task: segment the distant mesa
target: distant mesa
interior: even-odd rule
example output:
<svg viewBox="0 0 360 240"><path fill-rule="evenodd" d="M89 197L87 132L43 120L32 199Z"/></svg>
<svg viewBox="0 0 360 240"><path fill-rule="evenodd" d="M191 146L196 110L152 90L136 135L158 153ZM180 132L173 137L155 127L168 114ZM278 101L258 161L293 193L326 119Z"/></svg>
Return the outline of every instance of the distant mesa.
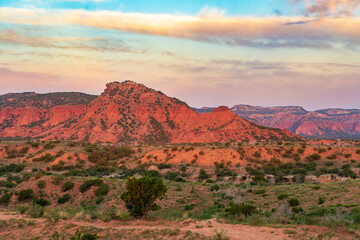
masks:
<svg viewBox="0 0 360 240"><path fill-rule="evenodd" d="M221 106L206 114L197 113L185 103L175 98L171 98L160 92L133 81L108 83L104 92L99 96L90 95L81 93L58 93L38 94L34 93L8 94L0 96L0 138L37 138L45 140L57 140L103 142L154 143L177 143L210 142L265 140L301 140L302 138L290 131L264 127L252 123L236 115L227 106Z"/></svg>
<svg viewBox="0 0 360 240"><path fill-rule="evenodd" d="M236 105L230 108L231 111L241 117L262 126L286 129L294 133L304 137L323 138L349 138L360 139L360 110L356 109L341 109L337 108L331 109L326 109L314 111L307 111L303 108L299 106L262 107L246 105ZM210 112L214 110L214 108L203 107L195 110L200 113Z"/></svg>

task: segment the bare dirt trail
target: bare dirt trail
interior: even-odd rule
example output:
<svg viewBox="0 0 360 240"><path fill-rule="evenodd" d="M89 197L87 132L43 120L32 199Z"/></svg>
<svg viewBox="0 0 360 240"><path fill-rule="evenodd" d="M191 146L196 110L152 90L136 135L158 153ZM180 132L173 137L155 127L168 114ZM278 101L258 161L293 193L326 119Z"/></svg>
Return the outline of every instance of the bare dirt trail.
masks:
<svg viewBox="0 0 360 240"><path fill-rule="evenodd" d="M307 239L311 236L315 236L319 233L328 231L325 228L309 226L306 236L300 237L304 232L304 226L300 226L296 228L282 228L260 227L236 224L228 224L219 222L214 219L206 221L202 221L186 220L181 222L171 221L116 221L104 222L100 220L87 221L71 219L67 220L60 220L56 223L50 222L46 219L32 219L20 214L13 212L4 212L0 211L0 221L14 221L10 219L21 221L22 219L35 222L30 225L26 224L16 229L10 225L6 226L0 225L0 240L5 239L31 239L30 236L41 236L37 239L49 239L47 236L55 231L62 233L74 233L78 227L95 227L98 229L110 229L115 232L127 230L131 231L136 230L140 232L148 230L152 231L167 230L179 230L181 234L173 238L169 237L166 239L182 239L180 236L189 231L211 238L214 236L215 230L219 231L223 230L227 231L227 236L232 240L274 240L297 239ZM295 235L290 235L287 231L297 232ZM121 239L134 239L130 236ZM101 231L98 236L103 236ZM344 240L349 238L340 238Z"/></svg>
<svg viewBox="0 0 360 240"><path fill-rule="evenodd" d="M178 229L183 232L189 231L194 232L210 237L214 236L214 231L217 230L217 231L226 230L228 235L231 240L270 240L268 239L276 240L291 239L288 235L284 234L283 229L277 228L263 227L259 227L244 225L236 225L230 224L220 223L215 220L203 221L199 221L187 220L189 221L177 222L167 222L163 223L155 222L140 221L130 222L129 225L119 225L119 222L114 221L107 223L102 222L98 222L70 221L79 226L94 226L104 228L110 228L118 230L129 229L153 230L170 229Z"/></svg>

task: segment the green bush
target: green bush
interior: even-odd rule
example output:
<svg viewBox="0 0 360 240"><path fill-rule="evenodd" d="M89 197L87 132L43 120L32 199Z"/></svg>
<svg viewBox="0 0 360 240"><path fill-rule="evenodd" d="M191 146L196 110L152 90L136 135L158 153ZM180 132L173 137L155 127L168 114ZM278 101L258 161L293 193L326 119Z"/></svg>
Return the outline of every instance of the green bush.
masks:
<svg viewBox="0 0 360 240"><path fill-rule="evenodd" d="M157 166L159 170L164 169L169 169L173 166L171 164L161 163L157 165Z"/></svg>
<svg viewBox="0 0 360 240"><path fill-rule="evenodd" d="M303 148L299 148L298 147L297 152L301 154L305 152L305 149Z"/></svg>
<svg viewBox="0 0 360 240"><path fill-rule="evenodd" d="M93 180L87 180L81 185L80 185L79 189L81 193L83 193L87 191L93 186L100 186L103 182L103 180L99 179L95 179Z"/></svg>
<svg viewBox="0 0 360 240"><path fill-rule="evenodd" d="M103 196L107 195L110 190L110 188L108 184L102 183L101 183L98 188L99 189L97 189L94 191L95 195L99 197L99 196Z"/></svg>
<svg viewBox="0 0 360 240"><path fill-rule="evenodd" d="M9 193L3 193L0 198L0 204L3 205L1 204L5 204L9 203L11 196L11 194Z"/></svg>
<svg viewBox="0 0 360 240"><path fill-rule="evenodd" d="M283 200L287 198L288 198L289 195L284 193L277 196L278 201L279 200Z"/></svg>
<svg viewBox="0 0 360 240"><path fill-rule="evenodd" d="M64 194L62 197L58 198L58 203L61 204L68 202L70 199L71 198L69 194Z"/></svg>
<svg viewBox="0 0 360 240"><path fill-rule="evenodd" d="M228 213L228 214L233 216L233 217L237 216L238 218L241 214L243 215L247 218L249 216L257 212L257 208L253 205L249 204L233 204L228 208L224 210Z"/></svg>
<svg viewBox="0 0 360 240"><path fill-rule="evenodd" d="M300 205L300 203L299 199L295 198L292 198L288 199L288 202L291 207L295 207L299 205Z"/></svg>
<svg viewBox="0 0 360 240"><path fill-rule="evenodd" d="M184 210L187 211L194 209L195 205L196 204L192 204L190 205L186 205L184 206Z"/></svg>
<svg viewBox="0 0 360 240"><path fill-rule="evenodd" d="M82 234L80 230L78 229L77 228L75 235L71 237L70 236L70 240L95 240L99 238L95 232L95 234L87 233Z"/></svg>
<svg viewBox="0 0 360 240"><path fill-rule="evenodd" d="M54 157L49 153L46 154L42 156L37 158L35 158L31 161L36 162L50 162L54 160L56 158Z"/></svg>
<svg viewBox="0 0 360 240"><path fill-rule="evenodd" d="M210 188L210 191L218 191L220 189L219 185L215 184L216 185L212 185Z"/></svg>
<svg viewBox="0 0 360 240"><path fill-rule="evenodd" d="M18 199L19 201L23 201L32 200L34 198L35 194L33 190L31 189L27 189L19 191L17 195L18 195Z"/></svg>
<svg viewBox="0 0 360 240"><path fill-rule="evenodd" d="M257 184L266 183L267 181L267 180L264 176L260 175L255 175L254 177L253 175L252 182L253 184Z"/></svg>
<svg viewBox="0 0 360 240"><path fill-rule="evenodd" d="M46 206L50 205L50 201L43 198L36 198L38 199L34 199L33 203L34 201L34 205L35 204L42 206Z"/></svg>
<svg viewBox="0 0 360 240"><path fill-rule="evenodd" d="M65 182L62 186L62 191L65 192L69 190L73 189L74 185L74 183L70 181Z"/></svg>
<svg viewBox="0 0 360 240"><path fill-rule="evenodd" d="M166 186L161 179L155 178L150 178L147 176L138 179L134 177L127 180L126 185L126 192L122 193L121 198L124 202L126 207L129 211L132 216L138 217L142 217L147 214L147 213L151 208L154 204L155 200L160 199L164 196L167 190Z"/></svg>
<svg viewBox="0 0 360 240"><path fill-rule="evenodd" d="M43 216L44 212L44 208L41 206L36 204L34 205L27 210L27 214L31 215L30 216L30 217L35 218L39 218Z"/></svg>
<svg viewBox="0 0 360 240"><path fill-rule="evenodd" d="M44 180L40 180L39 182L38 180L37 187L40 189L44 189L46 186L46 182Z"/></svg>
<svg viewBox="0 0 360 240"><path fill-rule="evenodd" d="M313 154L306 157L306 159L308 159L310 161L316 161L321 159L321 155L320 155L316 153Z"/></svg>
<svg viewBox="0 0 360 240"><path fill-rule="evenodd" d="M198 178L200 180L205 180L209 178L210 177L208 173L207 173L205 169L200 169L199 175Z"/></svg>

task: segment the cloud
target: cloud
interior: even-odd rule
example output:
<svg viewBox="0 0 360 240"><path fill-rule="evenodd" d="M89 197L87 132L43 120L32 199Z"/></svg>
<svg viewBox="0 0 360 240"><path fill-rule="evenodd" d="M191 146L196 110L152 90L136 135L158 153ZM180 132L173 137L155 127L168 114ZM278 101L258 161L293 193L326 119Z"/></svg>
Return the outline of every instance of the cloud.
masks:
<svg viewBox="0 0 360 240"><path fill-rule="evenodd" d="M351 16L360 6L360 1L358 0L290 0L290 2L295 3L300 3L304 4L305 8L305 14L308 15L313 15L321 17L328 16Z"/></svg>
<svg viewBox="0 0 360 240"><path fill-rule="evenodd" d="M113 29L126 32L182 38L195 40L234 45L241 45L253 47L330 47L332 43L338 42L343 43L349 42L353 45L359 44L360 38L360 32L358 27L360 24L360 18L326 18L315 21L311 18L295 17L221 17L181 16L165 14L155 14L129 13L110 11L98 11L94 12L82 10L54 10L34 9L0 8L0 21L20 24L43 25L58 25L68 24L106 29Z"/></svg>
<svg viewBox="0 0 360 240"><path fill-rule="evenodd" d="M227 10L216 8L212 8L206 5L206 6L201 9L198 15L199 16L203 18L216 18L223 17L226 11Z"/></svg>
<svg viewBox="0 0 360 240"><path fill-rule="evenodd" d="M142 53L146 52L146 49L141 49L129 46L126 42L120 39L101 37L49 37L37 36L29 35L27 31L17 31L9 29L0 30L0 43L6 44L17 45L22 45L30 47L52 48L73 50L89 51L112 52Z"/></svg>

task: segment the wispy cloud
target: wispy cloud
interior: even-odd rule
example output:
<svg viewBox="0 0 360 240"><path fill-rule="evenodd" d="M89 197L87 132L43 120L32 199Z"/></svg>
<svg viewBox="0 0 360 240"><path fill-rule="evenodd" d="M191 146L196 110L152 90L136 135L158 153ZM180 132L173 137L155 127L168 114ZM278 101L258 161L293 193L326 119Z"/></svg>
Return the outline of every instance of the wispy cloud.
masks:
<svg viewBox="0 0 360 240"><path fill-rule="evenodd" d="M5 22L40 25L54 25L69 24L107 29L113 29L128 32L190 39L218 43L236 45L242 45L254 47L331 47L331 44L338 42L343 43L351 42L354 46L360 43L360 32L358 27L360 24L360 18L356 17L350 18L346 17L340 18L325 18L315 21L311 18L295 17L224 17L219 15L217 10L211 14L204 14L208 17L194 16L181 16L165 14L155 14L129 13L110 11L100 11L94 12L82 10L55 10L33 9L0 8L0 21ZM205 12L212 12L212 10L206 10Z"/></svg>
<svg viewBox="0 0 360 240"><path fill-rule="evenodd" d="M308 15L315 15L321 17L332 15L333 16L351 16L356 10L360 8L360 1L358 0L289 0L290 2L295 3L301 3L305 5L305 14Z"/></svg>
<svg viewBox="0 0 360 240"><path fill-rule="evenodd" d="M73 50L89 51L112 52L144 53L148 50L133 47L129 46L126 42L120 39L109 38L103 37L50 37L36 36L30 35L25 31L18 31L7 29L3 30L0 30L0 43L14 45L22 45L30 47L53 48L61 49L66 50L66 49Z"/></svg>

